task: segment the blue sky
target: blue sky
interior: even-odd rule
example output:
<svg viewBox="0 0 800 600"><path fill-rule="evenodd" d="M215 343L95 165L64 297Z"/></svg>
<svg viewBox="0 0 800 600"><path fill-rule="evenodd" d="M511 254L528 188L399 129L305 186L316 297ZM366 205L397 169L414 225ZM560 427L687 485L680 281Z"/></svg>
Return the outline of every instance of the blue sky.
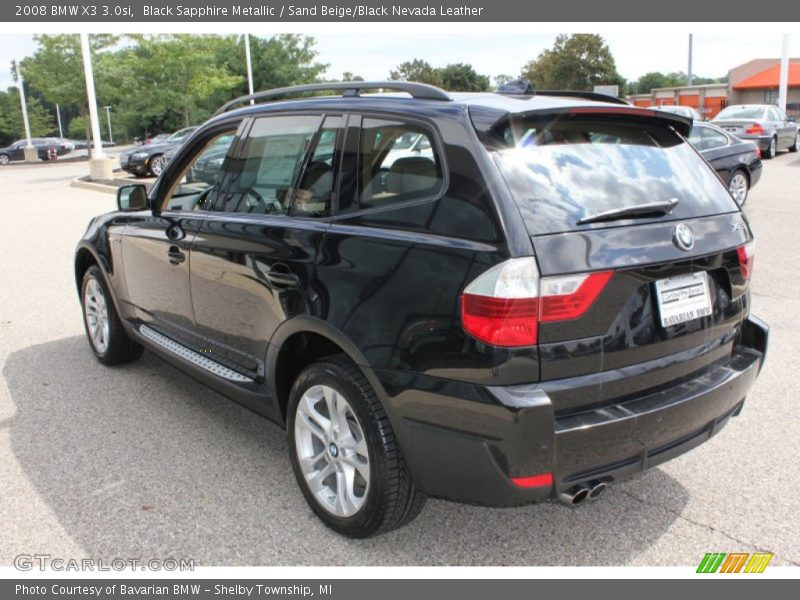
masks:
<svg viewBox="0 0 800 600"><path fill-rule="evenodd" d="M320 61L331 64L326 77L339 78L343 72L349 71L370 79L388 78L389 70L404 61L417 57L424 58L437 67L454 62L471 63L478 72L493 76L501 74L517 74L524 64L552 45L557 32L551 33L465 34L359 33L315 34ZM687 49L688 31L665 32L652 30L652 26L641 25L626 31L598 31L610 46L621 74L628 79L635 79L649 71L685 71L687 66ZM730 68L753 58L781 56L781 33L763 34L744 34L740 31L718 32L694 35L694 71L697 75L715 77L725 75ZM36 47L30 34L0 34L0 90L12 84L9 72L10 61L16 56L32 54ZM794 56L800 55L800 35L790 41L790 53Z"/></svg>

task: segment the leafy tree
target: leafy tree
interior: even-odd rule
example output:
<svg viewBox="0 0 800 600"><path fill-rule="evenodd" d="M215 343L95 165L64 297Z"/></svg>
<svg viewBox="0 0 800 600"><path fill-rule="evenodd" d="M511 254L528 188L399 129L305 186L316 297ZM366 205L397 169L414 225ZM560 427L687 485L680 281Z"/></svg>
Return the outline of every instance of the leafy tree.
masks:
<svg viewBox="0 0 800 600"><path fill-rule="evenodd" d="M562 34L557 36L552 49L544 50L536 59L529 62L522 68L521 77L530 81L536 89L559 89L581 91L591 91L595 85L620 85L620 94L624 93L625 81L617 71L613 55L601 36L594 34L580 34L570 35Z"/></svg>
<svg viewBox="0 0 800 600"><path fill-rule="evenodd" d="M352 81L364 81L364 78L359 75L355 75L351 72L344 72L341 81L347 82Z"/></svg>
<svg viewBox="0 0 800 600"><path fill-rule="evenodd" d="M490 77L478 74L471 65L463 63L457 63L451 64L437 71L443 88L451 91L476 92L487 91L490 87Z"/></svg>
<svg viewBox="0 0 800 600"><path fill-rule="evenodd" d="M428 62L420 59L414 59L400 64L395 70L390 71L390 79L397 81L410 81L439 86L442 84L440 71L431 66Z"/></svg>
<svg viewBox="0 0 800 600"><path fill-rule="evenodd" d="M23 59L21 65L26 83L36 90L50 103L59 105L84 117L88 115L89 109L86 94L80 39L78 34L34 35L38 47L33 56ZM89 35L96 89L98 97L118 84L105 76L109 49L117 42L118 37L110 35ZM84 136L88 139L92 138L87 118Z"/></svg>
<svg viewBox="0 0 800 600"><path fill-rule="evenodd" d="M11 86L6 92L0 92L0 145L5 146L25 136L24 122L22 116L19 92L17 88ZM26 103L30 128L32 137L42 137L51 135L55 133L53 118L36 98L26 96Z"/></svg>
<svg viewBox="0 0 800 600"><path fill-rule="evenodd" d="M494 77L495 87L499 87L517 79L517 77L511 75L505 74L501 74Z"/></svg>

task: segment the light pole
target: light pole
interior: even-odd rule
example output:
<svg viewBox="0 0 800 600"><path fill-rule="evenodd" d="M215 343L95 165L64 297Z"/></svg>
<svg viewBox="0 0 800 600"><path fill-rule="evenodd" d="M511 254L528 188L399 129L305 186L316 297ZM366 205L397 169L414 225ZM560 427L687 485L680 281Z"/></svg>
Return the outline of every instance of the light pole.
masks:
<svg viewBox="0 0 800 600"><path fill-rule="evenodd" d="M38 153L32 144L30 127L25 94L24 89L24 83L21 70L20 62L16 61L16 70L17 80L20 97L21 107L25 132L27 142L24 151L24 160L27 162L34 162L38 160Z"/></svg>
<svg viewBox="0 0 800 600"><path fill-rule="evenodd" d="M786 109L788 83L789 49L789 34L783 34L782 47L782 55L779 72L779 92L778 105L784 113Z"/></svg>
<svg viewBox="0 0 800 600"><path fill-rule="evenodd" d="M103 150L100 133L97 106L89 41L87 33L81 33L80 37L86 88L93 140L93 149L90 161L90 179L94 180L113 179L112 159L106 156Z"/></svg>
<svg viewBox="0 0 800 600"><path fill-rule="evenodd" d="M248 79L249 93L251 96L254 92L253 81L252 68L250 48L249 39L249 34L245 33L244 38L246 61ZM250 105L254 104L254 100L250 99Z"/></svg>
<svg viewBox="0 0 800 600"><path fill-rule="evenodd" d="M103 107L106 111L107 115L108 130L109 136L109 143L113 145L113 138L111 125L110 112L111 106L105 106Z"/></svg>
<svg viewBox="0 0 800 600"><path fill-rule="evenodd" d="M57 120L59 131L59 135L62 139L64 137L63 134L62 124L59 105L57 102L56 106Z"/></svg>

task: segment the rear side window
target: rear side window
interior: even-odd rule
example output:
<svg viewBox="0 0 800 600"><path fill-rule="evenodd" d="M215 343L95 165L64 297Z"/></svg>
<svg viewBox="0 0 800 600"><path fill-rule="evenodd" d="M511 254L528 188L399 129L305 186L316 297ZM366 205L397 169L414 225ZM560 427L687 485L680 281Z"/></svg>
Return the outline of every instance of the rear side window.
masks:
<svg viewBox="0 0 800 600"><path fill-rule="evenodd" d="M712 149L722 147L728 145L728 138L722 133L710 128L703 128L702 133L704 149Z"/></svg>
<svg viewBox="0 0 800 600"><path fill-rule="evenodd" d="M530 234L537 235L570 231L593 226L577 224L580 220L602 212L677 198L680 202L671 213L659 219L684 219L735 211L737 207L713 171L684 139L672 130L653 121L625 120L587 116L565 116L557 119L522 119L513 121L497 133L490 147L495 160L517 203Z"/></svg>
<svg viewBox="0 0 800 600"><path fill-rule="evenodd" d="M432 139L432 133L425 128L417 125L391 120L363 118L359 151L359 208L373 208L404 201L433 196L441 191L443 184L441 161Z"/></svg>

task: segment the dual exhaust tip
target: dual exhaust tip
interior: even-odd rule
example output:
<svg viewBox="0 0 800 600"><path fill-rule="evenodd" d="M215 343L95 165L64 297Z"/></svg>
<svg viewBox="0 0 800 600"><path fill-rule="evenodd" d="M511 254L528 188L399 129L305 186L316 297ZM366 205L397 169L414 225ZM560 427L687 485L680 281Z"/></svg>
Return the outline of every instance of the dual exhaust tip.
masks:
<svg viewBox="0 0 800 600"><path fill-rule="evenodd" d="M606 490L608 486L607 482L599 481L594 481L584 484L578 484L559 494L559 500L564 504L574 506L582 503L587 500L592 501L598 500Z"/></svg>

